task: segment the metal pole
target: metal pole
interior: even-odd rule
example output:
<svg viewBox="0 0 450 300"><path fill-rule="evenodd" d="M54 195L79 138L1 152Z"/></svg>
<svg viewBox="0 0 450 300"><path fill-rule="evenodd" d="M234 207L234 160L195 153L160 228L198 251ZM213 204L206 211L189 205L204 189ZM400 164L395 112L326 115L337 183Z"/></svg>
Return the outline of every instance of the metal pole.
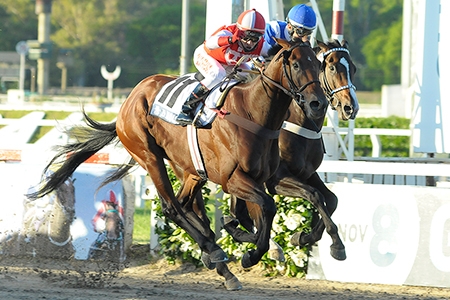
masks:
<svg viewBox="0 0 450 300"><path fill-rule="evenodd" d="M316 0L310 0L311 6L315 12L317 17L317 22L318 26L317 27L313 32L311 42L311 44L314 48L316 40L315 39L317 35L317 31L319 31L321 35L322 41L326 41L329 39L327 34L325 26L321 17L321 16Z"/></svg>
<svg viewBox="0 0 450 300"><path fill-rule="evenodd" d="M38 15L38 41L41 43L50 43L50 20L52 0L36 0L36 12ZM45 94L49 86L49 80L50 58L39 58L37 61L37 77L38 93L41 95Z"/></svg>
<svg viewBox="0 0 450 300"><path fill-rule="evenodd" d="M21 54L20 57L20 61L19 78L19 89L20 91L24 91L25 72L25 54Z"/></svg>
<svg viewBox="0 0 450 300"><path fill-rule="evenodd" d="M189 17L189 0L183 0L182 5L182 22L181 43L180 65L180 75L183 75L187 73L188 65L188 59L187 61L188 53L188 39Z"/></svg>
<svg viewBox="0 0 450 300"><path fill-rule="evenodd" d="M345 4L345 0L334 0L333 3L333 9L332 34L332 38L335 39L339 40L341 42L343 38L343 32L344 16Z"/></svg>

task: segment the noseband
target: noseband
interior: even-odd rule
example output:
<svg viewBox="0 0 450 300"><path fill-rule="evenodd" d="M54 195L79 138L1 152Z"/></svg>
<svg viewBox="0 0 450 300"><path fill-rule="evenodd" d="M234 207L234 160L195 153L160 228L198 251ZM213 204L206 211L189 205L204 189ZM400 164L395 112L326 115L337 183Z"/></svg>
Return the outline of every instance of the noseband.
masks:
<svg viewBox="0 0 450 300"><path fill-rule="evenodd" d="M293 49L297 47L309 47L309 44L301 43L302 44L297 44L287 50L284 50L282 54L283 56L283 75L287 78L290 90L287 89L279 83L274 80L266 75L263 68L260 69L262 77L270 82L281 90L287 95L294 99L299 105L303 104L305 102L304 97L302 93L309 85L320 81L316 80L312 80L308 82L300 87L297 86L288 72L286 67L289 63L288 59L291 54Z"/></svg>
<svg viewBox="0 0 450 300"><path fill-rule="evenodd" d="M334 102L333 101L333 96L338 92L347 89L351 89L356 90L356 88L353 84L349 84L339 87L335 89L332 89L329 83L326 74L325 67L325 63L326 55L327 57L330 53L337 52L345 52L349 55L351 54L350 53L348 49L341 47L337 48L333 48L323 53L320 53L318 59L322 62L323 78L323 82L326 90L325 93L331 105ZM336 107L340 105L341 104L339 102L337 106L330 105L335 111Z"/></svg>

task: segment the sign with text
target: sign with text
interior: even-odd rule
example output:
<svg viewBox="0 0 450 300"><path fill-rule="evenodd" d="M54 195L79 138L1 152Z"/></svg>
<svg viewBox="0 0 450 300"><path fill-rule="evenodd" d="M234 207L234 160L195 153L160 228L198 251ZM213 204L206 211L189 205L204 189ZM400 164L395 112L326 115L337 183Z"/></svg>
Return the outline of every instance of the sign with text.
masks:
<svg viewBox="0 0 450 300"><path fill-rule="evenodd" d="M450 287L450 218L450 189L446 188L406 186L360 184L336 183L330 188L339 198L338 208L332 217L339 229L339 233L346 247L347 259L339 262L330 256L331 238L325 233L314 249L309 264L307 278L349 282L438 286Z"/></svg>

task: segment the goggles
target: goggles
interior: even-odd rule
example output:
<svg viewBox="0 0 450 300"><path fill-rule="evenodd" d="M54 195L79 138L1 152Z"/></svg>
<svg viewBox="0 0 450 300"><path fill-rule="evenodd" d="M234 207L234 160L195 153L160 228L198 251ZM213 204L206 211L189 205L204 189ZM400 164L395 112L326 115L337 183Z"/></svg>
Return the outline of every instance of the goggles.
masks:
<svg viewBox="0 0 450 300"><path fill-rule="evenodd" d="M302 37L311 34L313 30L311 29L307 29L303 27L299 27L295 26L291 23L288 24L290 24L292 28L292 32L294 33L295 32L298 36Z"/></svg>
<svg viewBox="0 0 450 300"><path fill-rule="evenodd" d="M262 34L257 32L251 31L247 31L246 30L245 35L241 40L245 42L246 41L250 41L256 43L260 41L262 37Z"/></svg>

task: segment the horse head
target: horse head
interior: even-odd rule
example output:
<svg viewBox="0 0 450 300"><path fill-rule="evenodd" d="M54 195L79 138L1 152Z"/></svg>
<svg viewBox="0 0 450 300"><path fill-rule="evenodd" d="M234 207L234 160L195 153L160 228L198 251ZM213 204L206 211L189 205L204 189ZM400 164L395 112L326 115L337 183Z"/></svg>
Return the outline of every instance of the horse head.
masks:
<svg viewBox="0 0 450 300"><path fill-rule="evenodd" d="M108 241L113 242L118 241L122 239L122 233L123 225L121 217L116 205L110 202L106 202L105 223L105 228L106 236Z"/></svg>
<svg viewBox="0 0 450 300"><path fill-rule="evenodd" d="M311 47L309 43L296 43L290 42L280 39L276 39L277 43L282 47L268 66L267 71L274 67L277 61L282 61L282 68L278 68L278 74L275 76L282 86L281 90L294 100L302 109L307 117L314 120L324 118L328 104L327 99L320 85L319 77L320 69L320 63Z"/></svg>
<svg viewBox="0 0 450 300"><path fill-rule="evenodd" d="M356 71L356 67L350 57L350 53L348 49L348 45L345 40L341 43L337 40L326 43L317 40L318 46L314 50L322 64L321 68L320 79L323 88L331 105L332 109L337 110L340 119L345 120L354 119L358 113L359 107L357 97L355 92L356 88L352 83L353 77Z"/></svg>

